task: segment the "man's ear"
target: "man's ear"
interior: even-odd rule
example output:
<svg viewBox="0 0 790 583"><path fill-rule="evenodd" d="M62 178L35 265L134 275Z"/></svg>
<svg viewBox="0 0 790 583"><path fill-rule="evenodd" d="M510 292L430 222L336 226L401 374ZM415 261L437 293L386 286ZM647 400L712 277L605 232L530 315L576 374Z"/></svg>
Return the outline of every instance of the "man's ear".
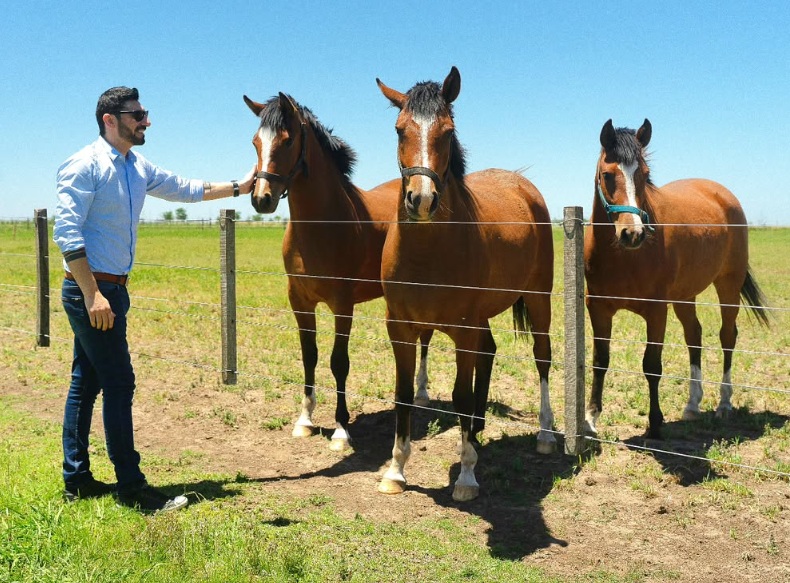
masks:
<svg viewBox="0 0 790 583"><path fill-rule="evenodd" d="M110 127L115 128L117 127L118 118L116 118L113 114L109 113L105 113L102 117L105 127L106 128Z"/></svg>

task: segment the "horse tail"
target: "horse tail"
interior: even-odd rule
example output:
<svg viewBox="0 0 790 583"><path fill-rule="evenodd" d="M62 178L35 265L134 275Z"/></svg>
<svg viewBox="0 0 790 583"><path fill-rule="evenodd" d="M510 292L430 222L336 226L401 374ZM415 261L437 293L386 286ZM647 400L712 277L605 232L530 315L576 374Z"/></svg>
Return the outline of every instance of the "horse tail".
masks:
<svg viewBox="0 0 790 583"><path fill-rule="evenodd" d="M759 323L767 327L770 326L769 314L765 309L767 305L767 300L752 273L751 268L747 268L746 278L740 292L742 300L746 308L750 310Z"/></svg>
<svg viewBox="0 0 790 583"><path fill-rule="evenodd" d="M519 297L512 307L512 311L514 328L517 338L522 335L532 330L532 325L527 307L523 297Z"/></svg>

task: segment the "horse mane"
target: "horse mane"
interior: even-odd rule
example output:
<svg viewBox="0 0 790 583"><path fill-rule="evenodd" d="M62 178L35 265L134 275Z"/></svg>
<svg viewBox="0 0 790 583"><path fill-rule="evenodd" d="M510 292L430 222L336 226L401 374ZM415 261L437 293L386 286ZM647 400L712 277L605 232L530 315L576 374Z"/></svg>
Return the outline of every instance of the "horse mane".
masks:
<svg viewBox="0 0 790 583"><path fill-rule="evenodd" d="M407 99L405 108L415 116L431 118L436 117L444 110L453 119L453 111L452 104L446 102L441 93L441 87L437 82L425 81L416 84L406 93ZM450 173L462 183L466 172L466 150L460 143L454 130L451 142L451 152L449 166Z"/></svg>
<svg viewBox="0 0 790 583"><path fill-rule="evenodd" d="M354 150L342 139L334 135L331 128L327 128L320 122L309 108L303 106L297 102L289 95L289 99L296 105L301 115L310 126L322 149L331 159L339 172L349 181L358 157ZM265 104L260 114L261 126L274 131L281 131L286 129L284 116L280 106L279 98L275 96L269 99Z"/></svg>
<svg viewBox="0 0 790 583"><path fill-rule="evenodd" d="M636 137L636 130L625 127L615 128L615 145L612 153L618 163L629 165L643 160L649 169L650 166L650 152L640 144ZM649 173L648 172L647 181L648 186L654 186Z"/></svg>

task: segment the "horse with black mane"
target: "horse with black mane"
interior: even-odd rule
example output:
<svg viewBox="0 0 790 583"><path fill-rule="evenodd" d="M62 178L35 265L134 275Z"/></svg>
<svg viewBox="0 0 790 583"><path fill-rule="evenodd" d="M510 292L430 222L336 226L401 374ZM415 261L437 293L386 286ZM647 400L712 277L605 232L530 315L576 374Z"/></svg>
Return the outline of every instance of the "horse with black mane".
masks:
<svg viewBox="0 0 790 583"><path fill-rule="evenodd" d="M677 180L659 188L651 181L646 148L651 139L652 127L647 118L639 129L614 128L611 118L604 125L600 134L601 152L597 163L591 227L585 233L585 273L587 285L586 302L594 334L593 382L586 415L588 431L597 433L596 423L601 412L604 380L610 361L610 344L613 315L622 308L644 317L647 329L647 341L643 361L643 370L648 382L650 398L648 437L660 438L663 419L659 404L659 384L662 374L662 353L669 303L682 325L690 361L689 398L682 419L694 419L700 415L700 403L703 396L701 362L702 329L696 314L695 298L713 283L719 299L721 316L720 340L724 357L717 417L726 416L732 409L732 355L737 335L736 321L741 298L761 324L768 324L764 297L749 267L747 222L740 204L731 192L717 182L701 179Z"/></svg>
<svg viewBox="0 0 790 583"><path fill-rule="evenodd" d="M554 452L557 443L552 433L553 415L549 401L551 294L553 279L553 244L549 213L539 190L520 173L491 169L465 175L465 153L456 136L452 106L460 91L460 74L454 66L442 85L434 82L418 83L404 94L376 81L385 97L400 110L395 126L398 136L397 158L402 177L399 196L389 213L396 222L389 227L383 252L381 271L387 308L387 327L396 360L396 431L392 463L380 483L379 491L397 494L405 489L404 467L410 454L410 421L417 336L426 331L439 330L455 341L456 375L452 396L454 408L461 421L461 471L452 495L458 501L472 500L480 491L475 476L477 434L483 429L496 344L488 320L511 307L517 331L531 328L534 341L533 352L540 379L539 452Z"/></svg>
<svg viewBox="0 0 790 583"><path fill-rule="evenodd" d="M282 254L288 278L287 293L298 327L304 372L304 391L301 413L293 428L293 437L311 436L313 432L312 414L316 404L315 389L315 371L318 359L316 339L316 306L323 301L334 314L335 334L330 364L336 383L336 429L332 436L331 449L341 451L350 445L349 416L346 400L346 382L350 368L348 348L355 304L381 297L380 269L381 255L392 207L397 199L400 182L394 179L367 192L357 187L349 180L357 157L349 145L322 125L308 108L299 105L288 95L281 93L265 103L258 103L244 96L244 101L261 122L252 140L258 156L256 183L252 195L252 205L258 213L274 213L281 199L287 197L290 214L283 241ZM418 379L421 402L428 403L427 349L431 331L422 336L422 357Z"/></svg>

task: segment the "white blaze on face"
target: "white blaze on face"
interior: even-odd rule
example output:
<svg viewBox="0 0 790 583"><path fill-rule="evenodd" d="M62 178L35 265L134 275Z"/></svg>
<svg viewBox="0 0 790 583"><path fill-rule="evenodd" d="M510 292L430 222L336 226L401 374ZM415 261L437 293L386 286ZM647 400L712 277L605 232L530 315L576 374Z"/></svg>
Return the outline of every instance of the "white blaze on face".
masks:
<svg viewBox="0 0 790 583"><path fill-rule="evenodd" d="M627 199L627 205L638 208L636 197L636 190L634 178L634 175L638 167L638 162L633 162L627 165L623 164L618 164L618 167L623 174L625 182ZM635 225L642 225L641 217L637 214L632 215Z"/></svg>
<svg viewBox="0 0 790 583"><path fill-rule="evenodd" d="M272 144L276 134L270 128L260 128L258 132L258 138L260 142L260 171L267 171L270 161Z"/></svg>
<svg viewBox="0 0 790 583"><path fill-rule="evenodd" d="M416 117L415 121L420 129L420 166L430 169L430 164L428 146L428 138L431 127L435 122L437 118L433 117ZM421 182L421 189L419 193L424 196L430 196L432 192L432 180L427 176L419 175Z"/></svg>

